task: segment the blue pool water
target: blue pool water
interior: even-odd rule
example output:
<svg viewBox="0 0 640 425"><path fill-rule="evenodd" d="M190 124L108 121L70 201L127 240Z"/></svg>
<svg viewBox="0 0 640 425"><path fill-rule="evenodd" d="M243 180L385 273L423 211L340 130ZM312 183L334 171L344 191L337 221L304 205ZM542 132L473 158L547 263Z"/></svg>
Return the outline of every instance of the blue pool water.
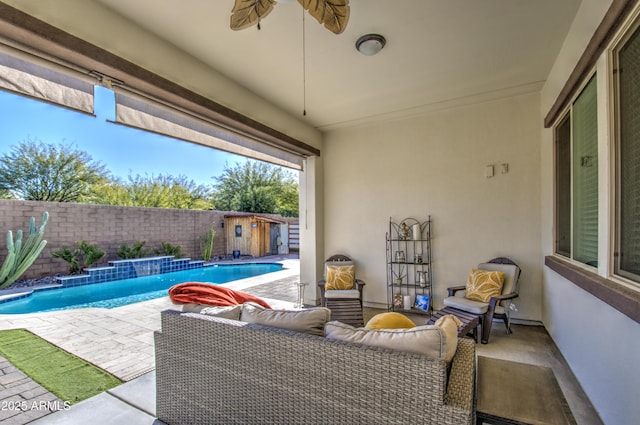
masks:
<svg viewBox="0 0 640 425"><path fill-rule="evenodd" d="M82 308L112 308L162 297L167 295L167 290L175 284L192 281L219 284L281 270L283 265L270 263L266 264L224 265L207 267L196 269L100 283L46 290L37 290L27 297L0 303L0 314L18 314Z"/></svg>

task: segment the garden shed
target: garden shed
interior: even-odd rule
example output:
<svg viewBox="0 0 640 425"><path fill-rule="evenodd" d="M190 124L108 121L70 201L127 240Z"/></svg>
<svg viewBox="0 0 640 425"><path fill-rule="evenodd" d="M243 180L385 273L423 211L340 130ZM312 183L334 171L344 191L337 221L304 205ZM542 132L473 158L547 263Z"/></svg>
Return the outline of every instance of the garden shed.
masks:
<svg viewBox="0 0 640 425"><path fill-rule="evenodd" d="M225 215L225 221L227 248L227 253L238 255L250 255L254 257L260 257L280 253L282 247L287 245L283 242L286 237L286 222L278 219L262 215L251 213L234 213Z"/></svg>

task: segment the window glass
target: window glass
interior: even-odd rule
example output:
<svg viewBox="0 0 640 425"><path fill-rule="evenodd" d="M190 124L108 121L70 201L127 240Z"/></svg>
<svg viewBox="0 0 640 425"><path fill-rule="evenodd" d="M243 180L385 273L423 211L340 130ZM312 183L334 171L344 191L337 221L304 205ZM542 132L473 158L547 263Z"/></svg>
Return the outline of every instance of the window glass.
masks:
<svg viewBox="0 0 640 425"><path fill-rule="evenodd" d="M555 131L556 167L556 252L569 258L571 254L571 121L568 114L558 126Z"/></svg>
<svg viewBox="0 0 640 425"><path fill-rule="evenodd" d="M618 103L619 107L618 118L618 178L617 186L618 210L618 231L616 273L640 281L640 104L640 29L638 29L619 51L618 62Z"/></svg>
<svg viewBox="0 0 640 425"><path fill-rule="evenodd" d="M592 266L597 266L598 242L598 161L596 76L594 76L585 87L570 108L567 114L555 128L555 153L556 175L555 199L556 217L555 235L556 241L555 252Z"/></svg>
<svg viewBox="0 0 640 425"><path fill-rule="evenodd" d="M596 81L596 77L593 77L573 105L573 162L573 256L576 260L590 265L597 266L598 245L598 159Z"/></svg>

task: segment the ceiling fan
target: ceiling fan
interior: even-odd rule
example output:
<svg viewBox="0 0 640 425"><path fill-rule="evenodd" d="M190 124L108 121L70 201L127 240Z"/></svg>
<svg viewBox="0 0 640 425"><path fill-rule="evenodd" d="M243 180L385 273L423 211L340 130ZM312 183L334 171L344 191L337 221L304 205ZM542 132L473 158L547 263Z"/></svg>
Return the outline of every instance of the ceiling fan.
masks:
<svg viewBox="0 0 640 425"><path fill-rule="evenodd" d="M336 34L342 33L346 26L349 16L349 0L297 0L299 4L313 16L317 21L325 26L329 30ZM232 12L230 24L231 29L236 30L247 28L257 23L259 28L260 20L267 16L278 1L282 2L285 0L236 0Z"/></svg>

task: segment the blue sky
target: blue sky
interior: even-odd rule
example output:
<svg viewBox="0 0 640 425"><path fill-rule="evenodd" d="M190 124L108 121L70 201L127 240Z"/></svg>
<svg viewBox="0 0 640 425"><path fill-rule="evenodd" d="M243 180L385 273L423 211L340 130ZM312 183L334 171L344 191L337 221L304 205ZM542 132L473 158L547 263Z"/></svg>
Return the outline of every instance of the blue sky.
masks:
<svg viewBox="0 0 640 425"><path fill-rule="evenodd" d="M103 163L112 174L125 179L130 174L150 175L169 174L176 176L184 175L198 183L209 185L216 182L211 178L221 174L226 162L231 166L246 159L240 156L107 122L107 119L114 119L115 109L112 91L97 86L95 101L96 117L84 114L0 90L0 155L9 152L12 146L26 140L38 140L48 144L70 144L89 153L95 161Z"/></svg>

